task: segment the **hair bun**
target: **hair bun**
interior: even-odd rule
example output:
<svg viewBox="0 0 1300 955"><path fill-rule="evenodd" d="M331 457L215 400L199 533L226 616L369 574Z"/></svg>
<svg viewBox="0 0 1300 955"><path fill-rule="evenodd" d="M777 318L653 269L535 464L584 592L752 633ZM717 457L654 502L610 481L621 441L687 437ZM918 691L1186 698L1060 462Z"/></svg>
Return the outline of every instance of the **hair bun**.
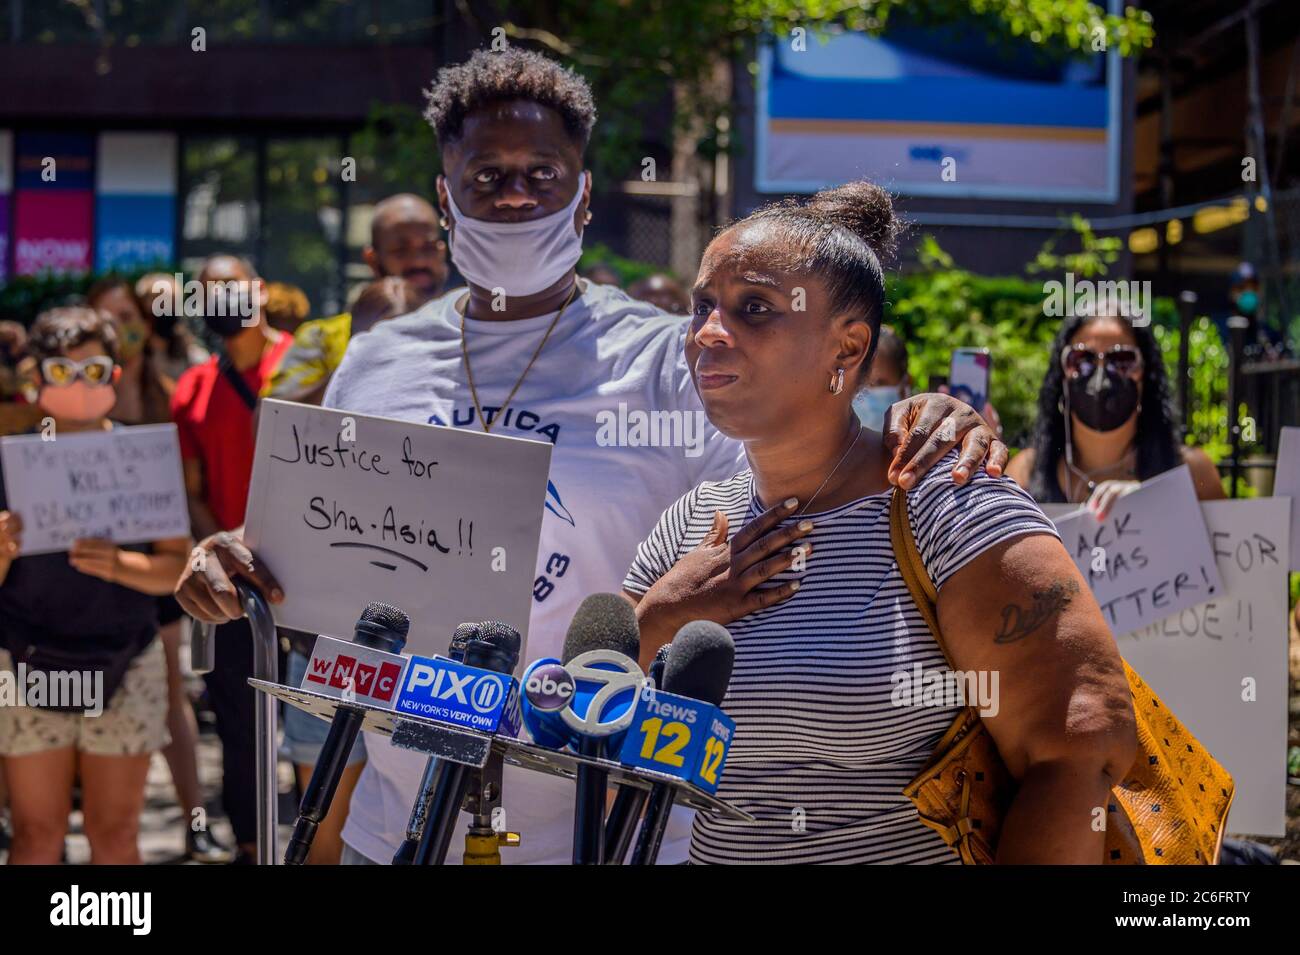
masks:
<svg viewBox="0 0 1300 955"><path fill-rule="evenodd" d="M906 224L895 215L892 197L885 189L867 180L859 180L816 193L802 207L808 213L847 229L862 239L872 250L882 264L893 257Z"/></svg>

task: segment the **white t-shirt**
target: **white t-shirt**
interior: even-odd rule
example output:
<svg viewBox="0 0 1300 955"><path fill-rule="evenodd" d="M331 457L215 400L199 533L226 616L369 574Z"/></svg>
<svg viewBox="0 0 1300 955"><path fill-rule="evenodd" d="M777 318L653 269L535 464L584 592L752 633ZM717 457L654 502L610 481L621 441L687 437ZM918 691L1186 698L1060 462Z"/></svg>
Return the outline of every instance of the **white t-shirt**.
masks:
<svg viewBox="0 0 1300 955"><path fill-rule="evenodd" d="M618 592L637 548L667 506L702 480L725 479L746 466L742 445L717 433L706 420L683 357L686 322L611 287L587 282L580 295L570 304L502 417L499 409L545 334L555 314L515 321L465 320L470 363L478 396L493 433L553 442L550 482L542 527L525 659L560 655L566 630L579 603L593 592ZM324 398L326 407L454 427L481 429L466 377L456 303L467 293L462 287L352 340ZM354 792L343 837L350 846L377 862L388 862L401 842L425 762L423 755L394 747L388 739L374 734L366 738L368 762ZM504 823L522 836L521 846L502 853L506 863L567 863L572 857L574 782L506 766L503 788ZM691 814L676 811L659 858L662 863L685 860ZM406 651L419 654L446 653L450 632L426 645L413 635ZM455 845L447 861L460 860Z"/></svg>

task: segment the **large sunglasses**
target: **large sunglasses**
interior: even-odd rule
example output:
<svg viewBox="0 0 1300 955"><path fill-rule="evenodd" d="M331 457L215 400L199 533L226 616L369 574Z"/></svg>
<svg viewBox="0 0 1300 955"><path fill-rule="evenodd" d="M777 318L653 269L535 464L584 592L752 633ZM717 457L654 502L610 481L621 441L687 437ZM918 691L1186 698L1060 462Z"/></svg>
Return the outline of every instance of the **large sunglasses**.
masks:
<svg viewBox="0 0 1300 955"><path fill-rule="evenodd" d="M1061 354L1061 365L1067 379L1084 378L1091 378L1099 367L1103 366L1123 376L1137 377L1144 367L1140 352L1132 346L1117 345L1104 352L1094 351L1081 344L1065 347Z"/></svg>
<svg viewBox="0 0 1300 955"><path fill-rule="evenodd" d="M115 364L112 358L105 356L96 356L80 362L64 357L52 357L44 359L41 364L41 370L44 381L48 384L61 387L74 383L79 377L92 385L102 385L110 383Z"/></svg>

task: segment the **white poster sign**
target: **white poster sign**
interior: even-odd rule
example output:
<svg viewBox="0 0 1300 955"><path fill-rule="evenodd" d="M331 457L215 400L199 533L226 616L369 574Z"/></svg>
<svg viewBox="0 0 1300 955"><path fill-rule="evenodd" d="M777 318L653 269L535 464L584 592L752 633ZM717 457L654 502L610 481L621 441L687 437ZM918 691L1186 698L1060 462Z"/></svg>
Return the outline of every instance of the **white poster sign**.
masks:
<svg viewBox="0 0 1300 955"><path fill-rule="evenodd" d="M1116 501L1105 521L1099 521L1087 510L1060 518L1055 523L1063 541L1091 589L1113 634L1125 633L1221 595L1222 585L1188 467L1184 465L1144 482L1141 488Z"/></svg>
<svg viewBox="0 0 1300 955"><path fill-rule="evenodd" d="M1048 518L1054 522L1058 521L1062 518L1080 511L1084 509L1084 505L1076 503L1040 503L1039 507Z"/></svg>
<svg viewBox="0 0 1300 955"><path fill-rule="evenodd" d="M1288 497L1294 501L1300 498L1300 427L1283 427L1281 431L1273 493L1275 497ZM1300 506L1291 508L1290 525L1290 551L1288 565L1291 571L1300 573Z"/></svg>
<svg viewBox="0 0 1300 955"><path fill-rule="evenodd" d="M0 438L0 450L8 508L23 519L21 555L66 551L79 538L104 538L122 545L190 535L189 520L176 428L171 424L122 427L92 433L11 435Z"/></svg>
<svg viewBox="0 0 1300 955"><path fill-rule="evenodd" d="M457 623L490 619L504 622L526 636L552 445L547 443L374 417L282 401L262 401L244 537L281 582L286 600L272 608L278 625L350 639L355 622L369 601L387 601L411 617L410 647L444 652Z"/></svg>
<svg viewBox="0 0 1300 955"><path fill-rule="evenodd" d="M1121 653L1183 723L1235 779L1236 789L1228 825L1229 832L1282 837L1285 825L1288 681L1287 571L1289 499L1259 498L1246 500L1205 502L1202 507L1224 589L1209 602L1183 609L1158 622L1117 638Z"/></svg>

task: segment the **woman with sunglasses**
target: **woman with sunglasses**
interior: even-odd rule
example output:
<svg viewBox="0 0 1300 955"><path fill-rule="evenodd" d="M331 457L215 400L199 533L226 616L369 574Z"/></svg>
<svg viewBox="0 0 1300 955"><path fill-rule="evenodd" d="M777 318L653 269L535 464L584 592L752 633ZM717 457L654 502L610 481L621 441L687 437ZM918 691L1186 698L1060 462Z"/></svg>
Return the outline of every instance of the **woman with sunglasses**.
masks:
<svg viewBox="0 0 1300 955"><path fill-rule="evenodd" d="M10 511L0 481L0 667L17 671L15 664L26 663L25 671L88 673L106 698L83 699L85 710L52 709L45 706L0 706L0 751L8 783L14 835L9 857L11 863L57 864L62 856L74 782L80 780L85 831L94 864L139 864L137 835L151 753L167 744L168 687L163 648L157 636L157 596L168 593L187 562L189 539L174 538L122 547L103 539L79 539L66 552L19 556L24 515ZM37 317L27 345L39 374L38 406L53 423L53 438L114 428L107 416L115 404L114 384L120 376L117 333L109 317L86 307L56 308Z"/></svg>
<svg viewBox="0 0 1300 955"><path fill-rule="evenodd" d="M1181 445L1160 350L1149 327L1136 327L1124 317L1100 314L1067 318L1051 346L1051 361L1040 392L1038 415L1032 445L1014 458L1005 472L1041 503L1084 503L1103 520L1116 501L1147 479L1185 463L1189 465L1198 497L1203 501L1225 497L1216 466L1202 450Z"/></svg>
<svg viewBox="0 0 1300 955"><path fill-rule="evenodd" d="M922 820L902 790L923 768L961 706L956 694L923 693L921 689L953 678L901 575L890 537L891 462L880 433L861 425L851 401L868 383L886 301L878 254L891 248L896 224L888 194L867 182L821 192L805 204L781 203L760 210L721 233L706 249L694 288L685 357L712 425L744 444L748 468L728 480L702 482L672 505L637 551L623 588L637 606L643 664L687 622L704 618L727 626L735 639L735 663L722 707L737 723L718 795L753 815L753 822L696 814L690 854L697 863L956 863L959 857ZM1052 525L1017 485L978 468L961 487L952 483L958 457L951 453L907 490L909 530L938 592L938 620L955 669L999 682L981 706L984 722L1019 787L1004 821L997 850L1002 862L1101 863L1104 835L1094 824L1096 809L1133 759L1135 739L1131 698L1113 636Z"/></svg>

